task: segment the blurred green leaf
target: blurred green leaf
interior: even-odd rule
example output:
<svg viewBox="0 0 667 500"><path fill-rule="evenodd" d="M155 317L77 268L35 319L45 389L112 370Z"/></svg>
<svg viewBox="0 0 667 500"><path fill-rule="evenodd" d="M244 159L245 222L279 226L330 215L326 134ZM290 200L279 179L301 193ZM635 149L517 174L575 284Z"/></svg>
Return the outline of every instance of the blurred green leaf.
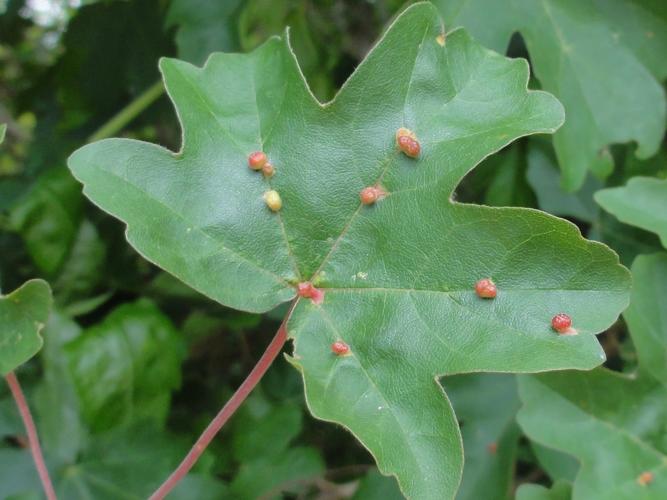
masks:
<svg viewBox="0 0 667 500"><path fill-rule="evenodd" d="M572 487L570 483L563 481L558 481L549 489L543 486L534 484L523 484L517 489L516 500L570 500L572 491Z"/></svg>
<svg viewBox="0 0 667 500"><path fill-rule="evenodd" d="M273 405L263 398L255 395L247 400L235 419L234 432L232 443L234 456L241 464L259 458L272 458L284 451L292 440L300 433L302 426L302 411L300 407L294 404Z"/></svg>
<svg viewBox="0 0 667 500"><path fill-rule="evenodd" d="M231 484L231 490L237 500L253 500L259 498L276 499L283 498L281 492L298 492L302 490L306 481L315 479L324 472L324 465L318 450L308 447L293 447L283 451L280 455L273 457L258 456L253 460L242 463L238 473Z"/></svg>
<svg viewBox="0 0 667 500"><path fill-rule="evenodd" d="M631 305L623 314L632 335L632 339L639 358L639 371L648 374L660 381L667 389L667 318L665 306L665 299L667 295L667 254L662 253L654 255L638 257L632 267L633 278L634 284L631 297ZM667 435L664 441L667 447Z"/></svg>
<svg viewBox="0 0 667 500"><path fill-rule="evenodd" d="M91 294L104 278L106 254L106 248L99 235L96 227L88 220L84 218L79 226L77 233L67 256L53 284L56 301L61 307L67 306L67 311L75 311L79 314L90 311L97 303L96 301L91 302Z"/></svg>
<svg viewBox="0 0 667 500"><path fill-rule="evenodd" d="M495 167L496 172L487 190L484 200L484 204L492 206L530 206L533 202L533 196L529 186L526 181L525 176L525 167L520 149L516 146L509 149L508 154L504 156L498 155L500 161Z"/></svg>
<svg viewBox="0 0 667 500"><path fill-rule="evenodd" d="M159 58L171 53L171 45L163 29L162 4L159 0L134 0L97 2L80 8L70 22L63 39L65 50L56 67L56 79L59 103L67 110L58 125L59 129L70 129L80 126L90 120L97 122L104 120L121 109L133 96L137 96L157 80L159 76L156 67Z"/></svg>
<svg viewBox="0 0 667 500"><path fill-rule="evenodd" d="M239 45L237 24L240 7L246 2L242 0L228 0L221 2L205 0L172 0L167 15L166 23L167 27L178 27L175 40L178 48L178 57L198 65L203 64L211 53L220 51L231 52L237 50Z"/></svg>
<svg viewBox="0 0 667 500"><path fill-rule="evenodd" d="M35 411L39 426L40 441L50 456L66 463L74 463L87 438L87 431L82 421L80 404L74 386L72 377L68 369L64 348L69 343L81 335L81 329L76 323L57 311L52 311L44 332L44 348L41 354L43 377L39 383L33 397Z"/></svg>
<svg viewBox="0 0 667 500"><path fill-rule="evenodd" d="M588 170L608 175L613 167L612 159L604 150L610 143L638 142L637 157L646 158L656 153L665 132L666 105L664 92L660 83L667 75L667 58L659 56L667 51L667 4L661 0L616 0L611 3L601 0L436 0L449 29L462 25L486 45L504 53L513 32L520 32L526 43L534 70L544 89L553 93L563 102L567 115L566 124L554 135L554 144L563 175L562 184L570 192L582 187Z"/></svg>
<svg viewBox="0 0 667 500"><path fill-rule="evenodd" d="M587 236L592 239L600 241L612 247L619 255L621 261L625 266L630 266L637 255L654 253L662 250L659 238L654 234L620 222L613 216L603 210L598 210L596 219L591 227Z"/></svg>
<svg viewBox="0 0 667 500"><path fill-rule="evenodd" d="M626 186L600 190L595 195L595 200L607 211L614 215L621 221L658 234L662 242L663 246L667 247L667 179L662 180L648 177L633 177Z"/></svg>
<svg viewBox="0 0 667 500"><path fill-rule="evenodd" d="M39 492L39 488L40 480L38 476L30 453L26 450L7 448L0 446L0 498L5 499L11 498L15 495L26 495Z"/></svg>
<svg viewBox="0 0 667 500"><path fill-rule="evenodd" d="M57 495L61 498L69 500L141 500L147 498L161 483L179 462L186 450L182 442L172 436L161 433L151 426L141 426L99 435L82 450L76 462L60 463L49 467ZM41 489L30 454L27 450L7 449L0 448L0 495L3 499L12 494L25 493L39 494ZM200 472L188 475L169 497L178 500L213 500L234 499L228 493L226 485L205 473Z"/></svg>
<svg viewBox="0 0 667 500"><path fill-rule="evenodd" d="M290 442L301 432L302 422L302 408L294 403L273 404L259 393L254 393L234 417L232 445L234 457L240 464L239 470L231 486L233 492L240 499L270 498L279 497L280 491L297 491L301 489L300 481L313 479L324 471L324 463L317 449L302 447L289 447Z"/></svg>
<svg viewBox="0 0 667 500"><path fill-rule="evenodd" d="M30 190L11 210L10 221L12 228L20 233L35 264L40 270L50 276L55 275L64 264L77 237L82 216L83 200L79 186L66 168L56 168L45 171Z"/></svg>
<svg viewBox="0 0 667 500"><path fill-rule="evenodd" d="M31 358L41 349L43 342L40 332L47 321L52 303L52 297L49 285L44 280L30 280L14 291L6 295L0 294L0 375L6 375Z"/></svg>
<svg viewBox="0 0 667 500"><path fill-rule="evenodd" d="M515 376L499 374L476 374L447 377L443 380L443 384L450 398L461 427L465 459L462 482L456 497L459 500L498 499L511 499L512 479L515 463L519 431L515 421L515 416L519 408L519 404Z"/></svg>
<svg viewBox="0 0 667 500"><path fill-rule="evenodd" d="M398 484L395 478L390 476L385 476L379 473L378 469L372 468L363 478L360 482L357 490L351 500L402 500L405 498L399 489Z"/></svg>
<svg viewBox="0 0 667 500"><path fill-rule="evenodd" d="M550 478L555 481L559 479L563 479L572 482L574 481L579 469L579 463L575 458L570 455L542 445L536 442L530 442L531 448L540 465Z"/></svg>
<svg viewBox="0 0 667 500"><path fill-rule="evenodd" d="M602 182L590 175L586 179L582 187L575 193L570 193L564 190L560 184L561 177L552 148L545 140L530 140L528 148L527 158L528 164L527 179L537 196L539 208L555 215L566 217L573 217L584 222L592 223L597 217L599 210L593 199L593 193L602 187Z"/></svg>
<svg viewBox="0 0 667 500"><path fill-rule="evenodd" d="M133 303L122 305L114 310L100 323L87 329L64 347L68 364L81 404L81 410L85 421L95 432L128 424L137 420L152 419L158 428L162 427L167 416L172 391L180 386L181 376L180 366L185 354L183 339L167 317L163 315L156 306L146 299L141 299Z"/></svg>

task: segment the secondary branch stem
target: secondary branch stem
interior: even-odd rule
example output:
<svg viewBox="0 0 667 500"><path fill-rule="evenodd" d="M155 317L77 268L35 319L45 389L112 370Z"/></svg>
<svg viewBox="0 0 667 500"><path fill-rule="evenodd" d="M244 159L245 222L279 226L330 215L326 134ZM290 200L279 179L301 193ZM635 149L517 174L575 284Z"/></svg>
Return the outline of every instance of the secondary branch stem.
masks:
<svg viewBox="0 0 667 500"><path fill-rule="evenodd" d="M296 303L294 300L274 337L253 369L237 390L204 431L179 466L153 494L149 500L163 500L188 473L223 426L240 406L261 379L274 360L281 351L287 339L286 324Z"/></svg>
<svg viewBox="0 0 667 500"><path fill-rule="evenodd" d="M25 398L16 375L11 371L5 378L18 408L26 430L28 438L30 450L46 496L48 500L55 500L57 499L41 450L35 425Z"/></svg>

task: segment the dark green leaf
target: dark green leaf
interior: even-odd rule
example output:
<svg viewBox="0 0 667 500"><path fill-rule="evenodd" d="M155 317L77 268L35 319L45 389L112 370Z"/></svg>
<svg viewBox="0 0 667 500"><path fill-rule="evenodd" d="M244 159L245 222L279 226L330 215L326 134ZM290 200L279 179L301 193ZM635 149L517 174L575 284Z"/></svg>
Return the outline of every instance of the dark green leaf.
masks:
<svg viewBox="0 0 667 500"><path fill-rule="evenodd" d="M456 498L460 500L499 499L507 499L511 498L512 477L514 469L519 431L514 419L519 406L515 377L511 375L489 374L477 374L444 378L443 385L451 400L458 419L463 424L461 429L465 458L465 466L461 485Z"/></svg>
<svg viewBox="0 0 667 500"><path fill-rule="evenodd" d="M0 295L0 375L6 375L31 358L40 350L43 344L43 340L40 333L48 318L52 302L51 290L46 282L42 280L30 280L8 295Z"/></svg>
<svg viewBox="0 0 667 500"><path fill-rule="evenodd" d="M402 500L405 498L402 494L394 477L382 476L377 469L372 468L361 481L357 490L351 500Z"/></svg>
<svg viewBox="0 0 667 500"><path fill-rule="evenodd" d="M540 485L530 484L525 484L520 486L517 491L516 500L571 500L572 486L568 482L560 481L554 484L551 489L545 487Z"/></svg>
<svg viewBox="0 0 667 500"><path fill-rule="evenodd" d="M12 209L10 221L13 229L20 233L35 264L41 271L49 275L55 275L66 260L77 236L81 220L83 199L80 192L80 188L65 167L58 169L51 169L44 173L23 199Z"/></svg>
<svg viewBox="0 0 667 500"><path fill-rule="evenodd" d="M608 247L585 241L571 224L532 210L456 205L448 198L463 175L483 159L521 135L553 131L563 122L562 106L548 93L527 91L528 67L524 60L511 61L479 46L462 30L451 33L441 46L442 26L432 6L420 3L404 11L331 103L322 105L311 96L285 39L274 38L249 55L214 55L203 70L180 61L162 60L161 68L182 122L184 142L180 154L139 141L109 140L86 146L71 156L69 165L92 201L127 223L127 239L143 255L199 291L227 306L262 313L294 297L297 282L309 279L326 291L322 306L299 300L287 328L294 341L293 363L303 372L310 411L317 417L346 425L373 454L382 472L397 475L406 495L418 498L451 498L458 487L462 462L461 440L453 412L435 379L439 375L478 371L528 371L597 366L604 356L593 335L609 326L627 302L628 276ZM403 125L415 130L424 150L418 162L399 154L394 144L396 130ZM264 149L276 166L276 175L268 181L246 167L249 152ZM580 335L559 338L549 327L550 318L560 310L571 312ZM476 279L491 276L502 290L496 301L480 301L472 291ZM372 207L359 206L359 190L380 181L390 195ZM281 194L284 207L276 214L268 210L261 195L271 187ZM336 358L329 349L334 340L345 340L353 355Z"/></svg>
<svg viewBox="0 0 667 500"><path fill-rule="evenodd" d="M83 424L80 405L67 364L67 359L64 352L64 346L81 335L81 330L78 325L55 310L50 316L45 329L44 346L41 356L43 371L43 378L34 395L34 406L39 425L40 440L50 456L67 463L73 463L84 444L88 434Z"/></svg>
<svg viewBox="0 0 667 500"><path fill-rule="evenodd" d="M142 299L134 303L122 305L113 311L99 324L88 329L65 346L69 369L81 404L81 411L86 422L93 430L98 431L130 423L139 419L153 419L158 427L162 426L167 415L172 391L179 387L181 378L180 366L185 353L183 340L169 320L149 301Z"/></svg>
<svg viewBox="0 0 667 500"><path fill-rule="evenodd" d="M321 475L324 469L324 465L318 451L314 448L304 447L294 447L284 451L278 457L265 457L260 455L254 460L242 464L238 473L231 485L231 490L236 498L240 500L253 500L259 498L277 499L282 498L281 492L297 492L303 489L302 482L314 479Z"/></svg>
<svg viewBox="0 0 667 500"><path fill-rule="evenodd" d="M238 36L236 23L241 0L227 0L223 2L218 2L206 0L172 0L167 16L167 27L177 26L176 43L178 47L178 54L180 58L196 64L202 64L211 53L219 51L235 51L238 47Z"/></svg>

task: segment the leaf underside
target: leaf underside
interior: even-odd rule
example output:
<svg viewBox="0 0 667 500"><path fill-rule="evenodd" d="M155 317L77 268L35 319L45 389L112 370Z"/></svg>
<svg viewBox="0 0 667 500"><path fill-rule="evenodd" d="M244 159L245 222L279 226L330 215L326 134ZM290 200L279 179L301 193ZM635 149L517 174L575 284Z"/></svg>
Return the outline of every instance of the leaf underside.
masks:
<svg viewBox="0 0 667 500"><path fill-rule="evenodd" d="M627 303L629 277L613 252L603 245L585 241L574 225L534 210L493 208L456 204L449 198L461 178L478 162L522 135L554 132L564 120L562 106L548 93L527 91L528 67L524 60L510 60L481 47L460 29L449 34L441 46L443 27L432 5L416 4L401 14L331 102L321 105L309 92L285 37L272 39L250 54L214 54L202 69L177 60L163 59L160 66L183 128L183 147L179 153L132 140L112 139L86 146L70 157L69 165L90 200L127 223L127 239L145 257L223 305L260 313L295 297L295 284L310 279L326 293L320 306L299 298L288 323L288 335L295 341L292 362L303 374L309 408L316 417L345 425L372 452L382 473L396 475L406 496L422 499L453 498L460 480L463 458L459 431L451 406L436 380L439 375L480 371L527 372L567 368L591 369L605 358L594 334L608 327ZM423 150L417 161L401 154L394 145L394 133L400 126L414 130ZM269 180L246 167L249 153L264 150L277 171ZM573 316L579 335L560 337L550 330L550 318L562 310ZM476 279L492 277L501 291L494 301L479 300L472 291ZM389 195L372 206L360 206L359 190L379 183ZM277 214L268 210L261 195L268 189L278 190L284 205ZM338 357L330 352L330 343L343 339L350 347L350 355Z"/></svg>

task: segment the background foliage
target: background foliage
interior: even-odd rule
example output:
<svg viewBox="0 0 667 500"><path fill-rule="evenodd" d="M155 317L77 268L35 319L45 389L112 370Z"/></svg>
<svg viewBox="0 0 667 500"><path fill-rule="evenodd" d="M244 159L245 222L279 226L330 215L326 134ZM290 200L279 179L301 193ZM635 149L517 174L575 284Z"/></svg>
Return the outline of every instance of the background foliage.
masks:
<svg viewBox="0 0 667 500"><path fill-rule="evenodd" d="M249 51L290 24L292 44L312 90L320 100L329 100L404 2L257 0L220 2L147 0L86 2L81 7L55 1L44 11L37 2L0 1L0 122L8 125L0 156L0 287L5 294L35 276L50 282L55 306L43 332L45 346L38 357L20 369L58 492L64 498L145 498L167 475L208 420L244 378L275 331L284 309L258 315L222 308L146 262L125 242L122 225L84 200L80 186L65 167L66 158L130 103L140 103L138 115L119 134L179 149L180 128L158 81L158 58L171 55L200 65L211 51ZM502 53L529 58L532 70L531 87L549 90L565 104L566 124L556 135L521 139L477 167L456 189L456 200L490 205L534 207L573 221L587 237L609 244L632 269L636 284L630 308L619 322L599 337L607 355L605 367L589 372L525 376L481 374L446 377L443 381L462 427L466 462L458 498L512 498L518 488L518 498L661 498L667 492L665 378L667 326L665 319L667 210L664 77L667 40L667 10L660 0L505 2L442 0L435 2L449 29L462 24L483 44ZM280 359L173 498L402 498L393 479L379 476L367 451L342 429L308 417L300 376ZM0 498L39 495L36 476L8 390L0 386ZM654 480L642 486L636 478L650 470Z"/></svg>

